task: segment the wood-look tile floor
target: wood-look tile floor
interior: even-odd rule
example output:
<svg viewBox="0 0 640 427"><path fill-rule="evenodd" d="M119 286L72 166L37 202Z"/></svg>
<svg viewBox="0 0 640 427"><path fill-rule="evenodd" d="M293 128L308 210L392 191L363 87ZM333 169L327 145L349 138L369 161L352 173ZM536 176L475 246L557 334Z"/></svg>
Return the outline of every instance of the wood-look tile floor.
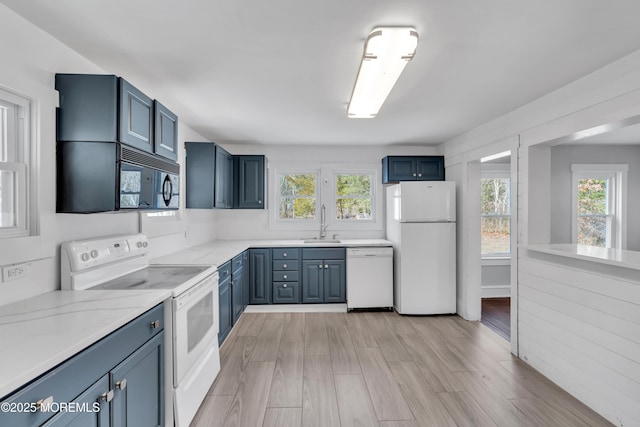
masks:
<svg viewBox="0 0 640 427"><path fill-rule="evenodd" d="M244 313L221 348L221 371L194 419L192 426L278 427L317 426L321 427L374 426L386 427L445 426L506 426L611 426L608 422L523 362L511 355L507 342L479 322L467 322L456 316L408 317L390 313Z"/></svg>

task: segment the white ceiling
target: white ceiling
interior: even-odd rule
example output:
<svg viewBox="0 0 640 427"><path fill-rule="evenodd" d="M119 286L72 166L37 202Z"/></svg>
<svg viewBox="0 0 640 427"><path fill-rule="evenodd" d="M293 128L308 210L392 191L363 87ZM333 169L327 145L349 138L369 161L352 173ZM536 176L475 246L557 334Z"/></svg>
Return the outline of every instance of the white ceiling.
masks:
<svg viewBox="0 0 640 427"><path fill-rule="evenodd" d="M535 1L479 0L220 0L0 0L110 73L120 74L135 84L153 88L153 95L176 112L183 121L212 141L275 144L437 144L510 111L640 48L640 0L539 0ZM364 39L374 26L412 25L421 37L415 54L376 119L347 119L346 110L361 57Z"/></svg>

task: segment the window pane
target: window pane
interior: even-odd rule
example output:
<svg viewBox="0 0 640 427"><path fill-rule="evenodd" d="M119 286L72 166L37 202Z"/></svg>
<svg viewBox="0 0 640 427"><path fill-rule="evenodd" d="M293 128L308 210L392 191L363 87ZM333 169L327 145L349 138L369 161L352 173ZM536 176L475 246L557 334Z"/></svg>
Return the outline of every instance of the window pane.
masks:
<svg viewBox="0 0 640 427"><path fill-rule="evenodd" d="M482 254L510 254L510 217L499 217L483 216L481 222L481 231L482 229L481 242Z"/></svg>
<svg viewBox="0 0 640 427"><path fill-rule="evenodd" d="M587 214L607 214L607 199L609 183L609 179L580 179L578 182L578 215Z"/></svg>
<svg viewBox="0 0 640 427"><path fill-rule="evenodd" d="M280 199L279 219L315 219L316 215L316 198L302 198L286 197Z"/></svg>
<svg viewBox="0 0 640 427"><path fill-rule="evenodd" d="M578 218L578 244L603 247L606 247L607 223L607 218L602 216L583 216Z"/></svg>
<svg viewBox="0 0 640 427"><path fill-rule="evenodd" d="M342 220L372 220L372 202L370 198L340 198L336 200L336 218Z"/></svg>
<svg viewBox="0 0 640 427"><path fill-rule="evenodd" d="M371 175L336 175L336 194L339 196L367 196L371 194Z"/></svg>
<svg viewBox="0 0 640 427"><path fill-rule="evenodd" d="M316 174L285 174L280 176L280 196L294 196L298 195L307 196L314 196L316 193Z"/></svg>
<svg viewBox="0 0 640 427"><path fill-rule="evenodd" d="M481 181L481 192L482 214L491 214L510 215L510 178L483 178Z"/></svg>
<svg viewBox="0 0 640 427"><path fill-rule="evenodd" d="M16 220L16 209L15 196L16 174L12 171L4 171L0 170L0 227L14 227L17 225Z"/></svg>

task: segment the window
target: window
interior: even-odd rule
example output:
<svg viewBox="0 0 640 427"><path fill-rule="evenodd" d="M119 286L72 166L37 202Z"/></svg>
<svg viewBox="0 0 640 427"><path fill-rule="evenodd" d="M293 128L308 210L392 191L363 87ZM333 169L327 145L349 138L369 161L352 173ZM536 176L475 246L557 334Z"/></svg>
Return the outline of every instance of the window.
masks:
<svg viewBox="0 0 640 427"><path fill-rule="evenodd" d="M25 144L27 100L21 98L13 94L0 89L0 237L17 237L29 234L27 196L27 166L25 162L28 152Z"/></svg>
<svg viewBox="0 0 640 427"><path fill-rule="evenodd" d="M339 173L335 175L335 193L336 219L340 221L365 220L373 220L373 196L372 185L373 175L364 173L358 174Z"/></svg>
<svg viewBox="0 0 640 427"><path fill-rule="evenodd" d="M628 169L628 165L586 165L572 164L571 168L572 174L572 211L573 215L572 226L572 237L575 244L621 249L625 247L624 236L624 207L626 192L626 173Z"/></svg>
<svg viewBox="0 0 640 427"><path fill-rule="evenodd" d="M318 196L317 191L318 173L284 173L280 172L278 176L279 189L277 207L278 205L278 219L283 221L292 220L315 220L316 218Z"/></svg>
<svg viewBox="0 0 640 427"><path fill-rule="evenodd" d="M482 256L487 257L492 257L509 256L511 251L510 242L511 215L510 182L509 173L492 172L483 175L481 179L481 210L482 214L481 223L481 240Z"/></svg>

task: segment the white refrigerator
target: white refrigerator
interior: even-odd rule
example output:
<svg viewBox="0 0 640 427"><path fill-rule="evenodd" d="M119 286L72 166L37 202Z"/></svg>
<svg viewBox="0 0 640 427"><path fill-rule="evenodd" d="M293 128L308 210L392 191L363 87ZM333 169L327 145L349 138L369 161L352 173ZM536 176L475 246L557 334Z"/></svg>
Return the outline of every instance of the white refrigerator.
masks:
<svg viewBox="0 0 640 427"><path fill-rule="evenodd" d="M387 211L387 239L393 243L394 251L394 305L397 312L403 314L422 315L456 313L456 214L455 181L430 181L414 182L408 181L387 187L386 195Z"/></svg>

